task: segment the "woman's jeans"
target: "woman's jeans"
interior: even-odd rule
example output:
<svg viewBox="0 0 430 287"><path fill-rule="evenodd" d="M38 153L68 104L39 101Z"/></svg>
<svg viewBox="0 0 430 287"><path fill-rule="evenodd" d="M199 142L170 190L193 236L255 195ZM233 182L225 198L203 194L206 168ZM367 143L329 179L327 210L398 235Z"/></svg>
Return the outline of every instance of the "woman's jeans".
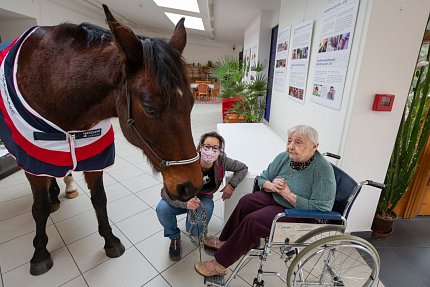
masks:
<svg viewBox="0 0 430 287"><path fill-rule="evenodd" d="M165 200L161 199L157 206L156 211L159 221L164 228L164 237L169 237L170 239L174 239L178 237L180 233L180 229L178 227L177 220L176 216L187 213L188 209L174 207L167 202ZM187 232L191 230L191 236L200 236L203 232L203 223L201 217L201 208L197 208L196 211L198 219L198 225L196 224L192 225L189 220L189 214L187 214L186 223L185 225ZM208 225L212 216L214 207L213 197L203 197L199 198L204 208Z"/></svg>

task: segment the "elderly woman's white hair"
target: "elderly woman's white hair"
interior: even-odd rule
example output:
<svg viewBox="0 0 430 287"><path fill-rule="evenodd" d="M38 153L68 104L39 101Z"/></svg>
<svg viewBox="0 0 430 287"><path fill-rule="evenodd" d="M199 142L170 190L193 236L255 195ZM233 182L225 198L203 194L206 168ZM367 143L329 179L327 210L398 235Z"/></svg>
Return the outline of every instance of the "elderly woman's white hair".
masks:
<svg viewBox="0 0 430 287"><path fill-rule="evenodd" d="M289 137L295 132L296 132L301 136L307 137L311 144L312 143L313 145L317 145L319 144L318 139L318 132L313 128L309 126L305 125L298 125L293 127L288 130L288 137Z"/></svg>

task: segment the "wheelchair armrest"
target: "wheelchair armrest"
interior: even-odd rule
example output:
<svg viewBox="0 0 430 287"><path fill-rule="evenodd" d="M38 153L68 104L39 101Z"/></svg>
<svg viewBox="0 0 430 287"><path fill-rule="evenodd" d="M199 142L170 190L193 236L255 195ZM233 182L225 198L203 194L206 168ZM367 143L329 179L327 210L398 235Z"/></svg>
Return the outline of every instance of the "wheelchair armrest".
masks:
<svg viewBox="0 0 430 287"><path fill-rule="evenodd" d="M260 191L262 191L259 186L258 183L259 176L256 176L254 180L252 193Z"/></svg>
<svg viewBox="0 0 430 287"><path fill-rule="evenodd" d="M290 209L286 209L285 211L286 217L293 218L315 219L318 220L318 219L337 220L342 220L342 216L339 212L329 211L331 212L326 212L315 210L306 210Z"/></svg>

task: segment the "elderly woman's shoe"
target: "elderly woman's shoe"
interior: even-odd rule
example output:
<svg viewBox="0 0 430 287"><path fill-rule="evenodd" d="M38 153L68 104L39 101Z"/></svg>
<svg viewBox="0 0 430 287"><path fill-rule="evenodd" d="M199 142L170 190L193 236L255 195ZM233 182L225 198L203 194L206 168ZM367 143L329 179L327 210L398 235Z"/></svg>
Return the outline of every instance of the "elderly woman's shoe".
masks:
<svg viewBox="0 0 430 287"><path fill-rule="evenodd" d="M218 276L222 275L226 275L229 269L224 267L215 260L211 261L199 262L194 265L196 272L201 275L205 277Z"/></svg>
<svg viewBox="0 0 430 287"><path fill-rule="evenodd" d="M211 249L216 250L220 249L223 244L225 243L224 241L220 241L217 237L205 237L203 240L204 244L206 247Z"/></svg>

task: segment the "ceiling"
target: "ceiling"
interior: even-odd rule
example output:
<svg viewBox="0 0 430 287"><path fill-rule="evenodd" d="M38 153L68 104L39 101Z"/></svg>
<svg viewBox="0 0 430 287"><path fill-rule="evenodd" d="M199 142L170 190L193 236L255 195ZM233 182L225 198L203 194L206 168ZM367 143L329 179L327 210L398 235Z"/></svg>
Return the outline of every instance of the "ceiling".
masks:
<svg viewBox="0 0 430 287"><path fill-rule="evenodd" d="M69 1L59 0L49 0L63 6L68 6L73 3L83 8L80 12L85 13L86 9L105 17L102 8L102 3L107 4L114 16L132 28L136 28L152 34L164 34L170 36L174 28L174 24L165 16L164 12L170 12L202 18L205 27L205 31L201 31L192 29L186 29L189 39L211 40L232 45L243 45L243 40L246 27L261 11L275 11L280 10L281 0L197 0L200 8L200 13L196 13L160 7L152 0L73 0ZM27 17L8 11L0 9L0 18L27 18Z"/></svg>
<svg viewBox="0 0 430 287"><path fill-rule="evenodd" d="M139 28L149 32L166 34L170 35L174 28L173 23L165 16L164 12L170 12L202 18L206 30L202 31L191 29L187 29L188 36L192 39L212 40L233 45L243 45L243 39L246 26L258 15L261 10L272 11L279 10L280 6L281 0L197 0L200 8L200 13L196 13L160 7L156 5L153 0L129 0L125 1L115 0L72 0L77 4L89 9L96 10L102 14L101 4L103 3L107 5L115 16L133 28Z"/></svg>

